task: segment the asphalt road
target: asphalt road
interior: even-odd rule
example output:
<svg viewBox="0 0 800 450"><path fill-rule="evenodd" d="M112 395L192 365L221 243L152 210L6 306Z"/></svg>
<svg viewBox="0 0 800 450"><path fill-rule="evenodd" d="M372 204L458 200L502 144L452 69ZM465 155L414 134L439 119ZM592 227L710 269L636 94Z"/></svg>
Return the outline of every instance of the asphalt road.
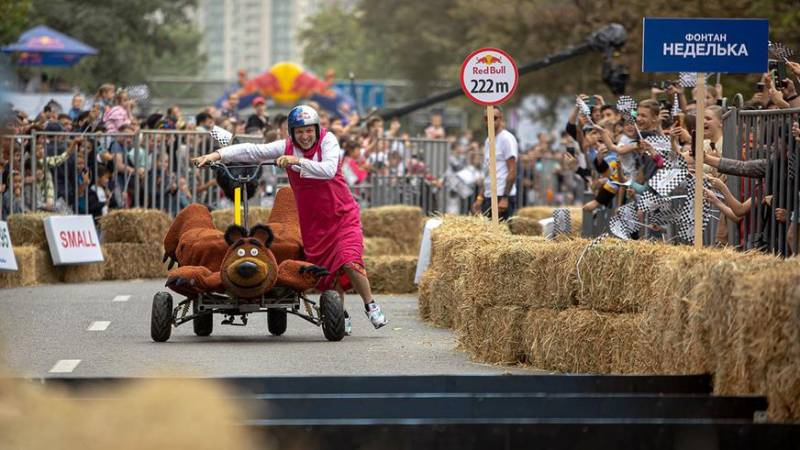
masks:
<svg viewBox="0 0 800 450"><path fill-rule="evenodd" d="M379 375L524 373L525 369L485 365L471 362L467 354L457 350L454 335L450 330L435 328L420 321L417 314L417 301L414 295L381 295L375 297L389 318L389 325L375 331L365 316L359 298L348 295L347 306L353 318L353 335L337 343L327 342L320 328L290 315L286 334L276 338L268 334L265 314L252 314L246 327L221 326L222 316L215 315L214 334L203 338L194 335L191 322L172 330L172 338L167 343L154 343L150 337L150 313L153 294L164 289L162 280L134 280L85 284L64 284L0 290L0 356L2 363L16 375L28 377L57 376L200 376L204 377L294 375Z"/></svg>

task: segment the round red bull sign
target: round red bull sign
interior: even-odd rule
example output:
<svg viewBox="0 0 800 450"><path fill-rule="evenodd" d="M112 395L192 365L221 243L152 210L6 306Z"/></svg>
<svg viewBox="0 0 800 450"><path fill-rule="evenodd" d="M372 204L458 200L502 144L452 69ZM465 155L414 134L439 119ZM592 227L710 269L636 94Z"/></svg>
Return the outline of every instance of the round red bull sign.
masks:
<svg viewBox="0 0 800 450"><path fill-rule="evenodd" d="M485 106L501 104L510 98L516 90L518 83L518 70L515 61L504 51L494 48L483 48L475 51L466 57L461 67L461 84L463 92L474 102Z"/></svg>

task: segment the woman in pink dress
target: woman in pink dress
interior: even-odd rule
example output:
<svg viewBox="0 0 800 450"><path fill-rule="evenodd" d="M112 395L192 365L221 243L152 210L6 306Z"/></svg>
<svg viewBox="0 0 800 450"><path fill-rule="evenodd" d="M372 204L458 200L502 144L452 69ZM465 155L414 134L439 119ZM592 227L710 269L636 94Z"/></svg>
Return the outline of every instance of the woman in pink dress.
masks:
<svg viewBox="0 0 800 450"><path fill-rule="evenodd" d="M318 113L311 106L301 105L292 109L288 117L289 138L265 144L236 144L199 157L193 160L198 167L216 161L227 163L257 163L274 159L280 168L285 168L296 200L304 249L307 261L327 269L331 274L321 279L317 287L321 290L336 289L344 299L343 293L352 286L364 301L366 314L376 329L387 324L386 317L373 299L363 260L363 236L361 227L359 207L352 195L341 171L340 147L334 134L321 127ZM350 333L351 323L346 318L346 331Z"/></svg>

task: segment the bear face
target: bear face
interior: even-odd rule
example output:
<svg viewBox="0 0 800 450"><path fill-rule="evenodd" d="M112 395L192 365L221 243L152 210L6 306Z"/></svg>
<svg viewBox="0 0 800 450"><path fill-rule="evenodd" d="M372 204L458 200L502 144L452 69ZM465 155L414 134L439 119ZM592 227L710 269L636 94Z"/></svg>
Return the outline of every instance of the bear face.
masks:
<svg viewBox="0 0 800 450"><path fill-rule="evenodd" d="M272 231L268 226L259 224L253 227L248 234L247 230L240 226L232 225L225 231L225 239L229 247L223 259L220 271L222 281L229 295L241 298L258 298L275 285L278 274L278 266L275 258L269 248L274 238Z"/></svg>

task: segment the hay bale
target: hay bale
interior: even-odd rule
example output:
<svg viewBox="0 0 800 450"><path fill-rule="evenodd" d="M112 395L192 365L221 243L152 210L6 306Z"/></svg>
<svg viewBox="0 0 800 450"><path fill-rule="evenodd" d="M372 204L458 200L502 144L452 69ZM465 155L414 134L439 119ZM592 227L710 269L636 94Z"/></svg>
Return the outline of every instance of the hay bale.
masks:
<svg viewBox="0 0 800 450"><path fill-rule="evenodd" d="M161 243L150 243L146 244L134 243L112 243L103 245L105 257L104 269L104 280L121 280L143 278L166 278L167 271L166 264L162 263L163 247Z"/></svg>
<svg viewBox="0 0 800 450"><path fill-rule="evenodd" d="M535 368L562 372L595 373L656 373L658 369L657 353L649 346L644 344L643 318L641 314L615 314L603 313L577 308L571 308L561 311L544 308L538 308L527 311L523 333L523 345L527 354L527 360Z"/></svg>
<svg viewBox="0 0 800 450"><path fill-rule="evenodd" d="M547 218L552 218L553 216L554 207L546 206L529 206L518 209L516 213L517 216L526 218L538 221L539 220Z"/></svg>
<svg viewBox="0 0 800 450"><path fill-rule="evenodd" d="M406 254L414 254L418 253L424 223L421 208L414 206L396 205L364 209L361 214L361 221L365 237L383 237L393 239Z"/></svg>
<svg viewBox="0 0 800 450"><path fill-rule="evenodd" d="M538 220L520 216L515 216L510 218L507 222L510 232L515 235L536 236L541 236L543 232L542 227Z"/></svg>
<svg viewBox="0 0 800 450"><path fill-rule="evenodd" d="M77 394L51 384L34 383L3 374L0 384L5 414L0 415L0 449L50 449L75 450L185 448L204 450L234 447L245 450L263 448L265 443L252 433L240 425L250 414L224 385L208 380L196 379L154 379L120 383L97 389L89 395ZM192 429L175 444L175 430Z"/></svg>
<svg viewBox="0 0 800 450"><path fill-rule="evenodd" d="M673 247L660 258L657 278L652 281L651 300L644 308L651 342L658 347L663 357L663 373L701 373L706 367L705 363L697 364L704 356L700 353L694 357L690 355L690 348L699 351L702 347L691 342L700 333L697 322L693 325L696 329L694 336L690 332L690 307L695 313L700 310L696 303L698 298L705 298L712 302L715 297L710 295L718 290L708 276L716 265L726 261L741 264L754 263L775 259L760 255L736 252L732 250L709 248L697 249L690 247ZM723 283L720 288L725 288Z"/></svg>
<svg viewBox="0 0 800 450"><path fill-rule="evenodd" d="M13 246L34 246L45 250L49 249L43 223L44 219L54 214L50 213L25 213L23 214L12 214L8 216L7 221L9 232Z"/></svg>
<svg viewBox="0 0 800 450"><path fill-rule="evenodd" d="M28 245L30 246L14 246L14 253L17 263L18 271L12 272L0 271L0 288L6 288L47 284L58 283L61 278L63 270L59 267L53 266L49 252L43 250L37 246Z"/></svg>
<svg viewBox="0 0 800 450"><path fill-rule="evenodd" d="M581 247L574 242L554 243L540 239L507 235L489 237L481 241L481 236L477 236L464 252L473 254L474 261L466 268L474 302L480 306L486 307L494 305L512 305L532 308L547 307L557 309L563 309L574 305L574 277L575 267L574 262Z"/></svg>
<svg viewBox="0 0 800 450"><path fill-rule="evenodd" d="M371 237L367 238L364 238L364 256L378 256L402 254L403 249L397 242L389 238L381 237Z"/></svg>
<svg viewBox="0 0 800 450"><path fill-rule="evenodd" d="M557 208L548 206L532 206L520 208L516 213L516 215L522 217L538 221L542 219L553 217L553 211ZM583 211L581 207L577 206L565 207L569 210L572 229L572 235L580 237L583 217Z"/></svg>
<svg viewBox="0 0 800 450"><path fill-rule="evenodd" d="M102 281L105 277L105 262L99 262L97 263L68 265L63 267L63 276L62 281L69 283L81 283L97 281Z"/></svg>
<svg viewBox="0 0 800 450"><path fill-rule="evenodd" d="M523 340L523 333L527 310L523 307L513 306L491 306L486 308L472 307L462 312L461 326L458 333L458 339L460 347L470 352L473 358L485 363L496 364L524 364L527 360L527 355Z"/></svg>
<svg viewBox="0 0 800 450"><path fill-rule="evenodd" d="M640 312L648 301L653 297L656 283L662 270L661 265L662 256L674 251L674 247L647 241L623 241L612 239L607 239L588 249L580 261L580 281L576 280L576 301L580 306L599 311L617 313L633 313ZM574 260L576 266L581 253L589 246L588 241L579 240L574 245L583 246L578 256Z"/></svg>
<svg viewBox="0 0 800 450"><path fill-rule="evenodd" d="M234 223L234 218L233 209L224 209L220 210L211 211L212 221L217 229L224 232L228 227ZM248 225L251 227L256 224L267 224L271 210L271 208L255 206L249 206L247 218L248 220Z"/></svg>
<svg viewBox="0 0 800 450"><path fill-rule="evenodd" d="M394 294L409 293L413 293L417 291L417 287L414 283L414 277L416 269L417 257L404 255L390 255L388 256L373 256L364 258L368 276L373 293Z"/></svg>
<svg viewBox="0 0 800 450"><path fill-rule="evenodd" d="M732 294L735 301L735 315L729 336L732 351L728 354L727 362L730 366L715 377L715 393L753 393L766 394L771 405L768 411L770 418L778 420L800 420L800 325L800 265L794 261L779 264L765 270L757 271L740 276Z"/></svg>
<svg viewBox="0 0 800 450"><path fill-rule="evenodd" d="M118 243L122 242L137 243L145 243L162 242L172 221L171 217L163 211L155 209L124 209L112 211L100 218L100 228L102 243Z"/></svg>
<svg viewBox="0 0 800 450"><path fill-rule="evenodd" d="M428 270L435 273L435 279L431 277L430 311L431 321L436 325L458 329L460 320L460 306L465 302L469 302L476 293L472 277L476 259L484 255L478 249L487 243L510 236L508 228L504 225L493 225L490 220L484 217L445 215L442 225L432 231L432 241L431 264ZM528 240L541 239L517 236L519 240Z"/></svg>

